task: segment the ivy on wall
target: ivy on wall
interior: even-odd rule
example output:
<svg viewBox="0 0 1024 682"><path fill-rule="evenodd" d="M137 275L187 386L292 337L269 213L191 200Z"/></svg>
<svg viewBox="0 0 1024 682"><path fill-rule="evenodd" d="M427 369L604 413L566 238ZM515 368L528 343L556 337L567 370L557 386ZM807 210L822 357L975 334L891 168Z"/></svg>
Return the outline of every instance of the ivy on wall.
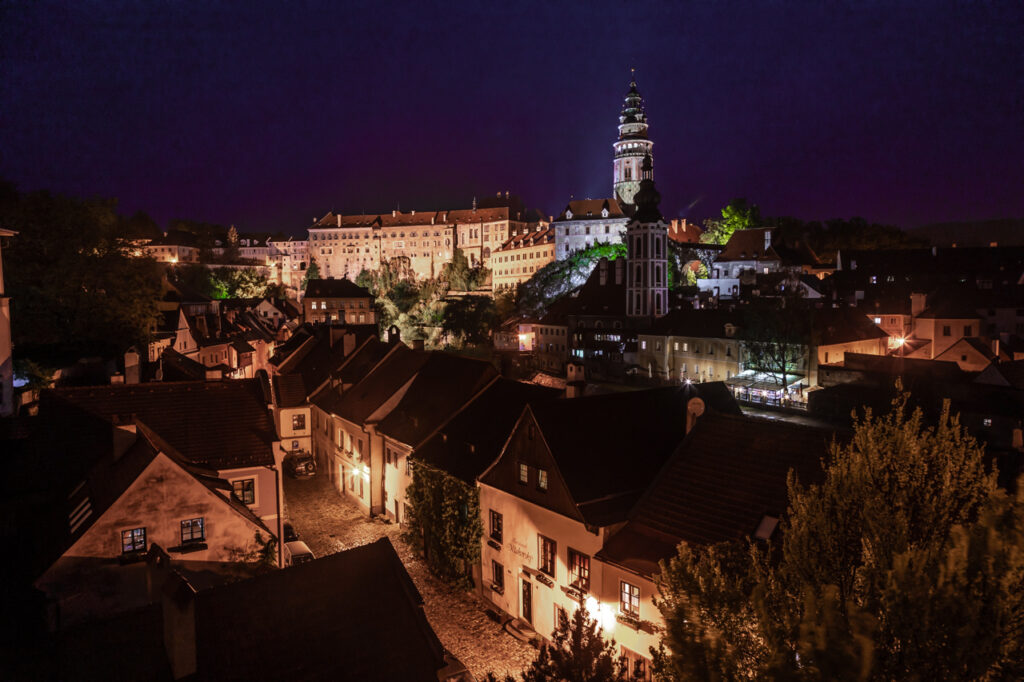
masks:
<svg viewBox="0 0 1024 682"><path fill-rule="evenodd" d="M415 462L412 469L413 481L407 489L407 500L410 508L407 519L408 527L405 537L423 556L429 568L438 577L468 589L473 586L469 568L478 562L480 555L480 543L483 530L480 513L478 489L422 462Z"/></svg>

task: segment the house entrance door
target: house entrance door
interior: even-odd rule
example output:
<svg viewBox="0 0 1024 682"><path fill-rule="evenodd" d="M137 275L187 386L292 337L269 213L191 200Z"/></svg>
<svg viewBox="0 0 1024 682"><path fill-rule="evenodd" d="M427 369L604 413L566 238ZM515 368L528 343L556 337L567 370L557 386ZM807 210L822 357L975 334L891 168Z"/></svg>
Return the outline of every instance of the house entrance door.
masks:
<svg viewBox="0 0 1024 682"><path fill-rule="evenodd" d="M521 591L521 618L532 625L532 583L524 578L521 581L522 586Z"/></svg>

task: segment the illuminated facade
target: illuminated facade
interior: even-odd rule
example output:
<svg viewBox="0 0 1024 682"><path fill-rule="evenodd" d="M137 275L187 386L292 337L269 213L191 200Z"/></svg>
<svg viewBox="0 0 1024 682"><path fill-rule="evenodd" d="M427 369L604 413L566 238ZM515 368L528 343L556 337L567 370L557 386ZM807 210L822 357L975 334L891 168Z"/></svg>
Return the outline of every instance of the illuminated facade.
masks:
<svg viewBox="0 0 1024 682"><path fill-rule="evenodd" d="M493 253L491 263L493 288L495 292L515 289L517 285L530 279L536 271L555 260L555 228L544 228L539 224L535 229L523 232L512 237Z"/></svg>
<svg viewBox="0 0 1024 682"><path fill-rule="evenodd" d="M626 306L627 316L635 318L661 317L668 312L667 256L668 240L667 226L658 207L660 196L654 186L651 160L649 156L644 158L641 170L642 178L639 189L635 195L636 207L633 218L626 227L626 242L628 246L627 271L627 294Z"/></svg>
<svg viewBox="0 0 1024 682"><path fill-rule="evenodd" d="M652 158L653 143L648 138L648 125L642 97L637 90L636 82L632 81L619 118L618 139L614 144L613 187L614 196L623 204L635 204L635 194L639 191L644 158Z"/></svg>

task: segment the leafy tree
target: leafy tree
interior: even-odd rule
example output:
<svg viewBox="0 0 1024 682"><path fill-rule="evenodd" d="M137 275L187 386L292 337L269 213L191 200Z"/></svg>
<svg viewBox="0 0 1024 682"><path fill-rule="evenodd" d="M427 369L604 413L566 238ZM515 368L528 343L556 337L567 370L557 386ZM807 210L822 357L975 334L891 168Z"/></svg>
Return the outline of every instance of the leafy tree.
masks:
<svg viewBox="0 0 1024 682"><path fill-rule="evenodd" d="M161 268L150 258L134 256L114 200L81 200L40 191L22 195L7 185L0 203L0 224L20 233L5 246L5 276L12 307L14 344L24 350L33 346L83 353L118 353L133 345L145 345L156 320Z"/></svg>
<svg viewBox="0 0 1024 682"><path fill-rule="evenodd" d="M628 660L615 654L615 642L604 638L602 629L594 618L590 617L586 609L579 605L570 617L564 610L560 611L557 626L552 635L553 643L543 645L535 661L520 674L521 682L623 682L642 678L630 676ZM508 682L514 679L507 675L504 681ZM493 681L497 679L492 675L487 678Z"/></svg>
<svg viewBox="0 0 1024 682"><path fill-rule="evenodd" d="M422 554L430 570L439 577L468 589L472 587L470 567L479 562L481 537L483 532L477 487L469 485L425 463L417 461L412 468L413 479L407 490L407 500L410 506L405 537Z"/></svg>
<svg viewBox="0 0 1024 682"><path fill-rule="evenodd" d="M123 229L125 236L129 239L156 239L163 236L158 224L146 213L140 210L128 218L124 220Z"/></svg>
<svg viewBox="0 0 1024 682"><path fill-rule="evenodd" d="M237 230L233 224L228 229L223 252L222 261L227 264L234 264L240 262L239 237Z"/></svg>
<svg viewBox="0 0 1024 682"><path fill-rule="evenodd" d="M304 291L310 279L311 280L320 279L321 277L319 268L315 260L311 258L310 263L301 282L301 287Z"/></svg>
<svg viewBox="0 0 1024 682"><path fill-rule="evenodd" d="M473 291L479 288L486 282L490 272L481 265L472 268L462 249L456 248L453 253L452 260L443 266L440 277L447 282L450 289L457 291Z"/></svg>
<svg viewBox="0 0 1024 682"><path fill-rule="evenodd" d="M868 410L854 422L854 438L846 445L832 444L821 483L806 485L789 476L789 516L782 526L782 543L772 552L749 542L708 548L681 545L677 556L662 567L662 598L657 601L666 623L663 647L656 657L656 671L666 679L691 680L781 679L794 680L1020 680L1024 665L1024 496L1010 496L996 486L996 472L986 467L983 449L945 409L935 427L925 427L920 410L908 414L906 394L900 395L886 416L877 417Z"/></svg>
<svg viewBox="0 0 1024 682"><path fill-rule="evenodd" d="M526 315L543 315L549 304L583 285L601 258L607 258L612 261L626 257L626 245L622 243L597 244L589 248L570 254L567 258L550 263L539 270L527 281L520 285L518 295L518 304L519 312Z"/></svg>
<svg viewBox="0 0 1024 682"><path fill-rule="evenodd" d="M745 357L744 366L768 374L777 382L783 391L787 388L796 370L805 364L811 333L809 311L801 307L799 297L794 295L778 301L770 299L758 299L749 306L742 334Z"/></svg>
<svg viewBox="0 0 1024 682"><path fill-rule="evenodd" d="M735 231L759 226L762 222L759 208L755 205L749 203L743 197L733 200L721 210L721 220L706 220L704 225L705 231L701 238L701 242L722 245L726 244Z"/></svg>
<svg viewBox="0 0 1024 682"><path fill-rule="evenodd" d="M494 300L486 296L467 296L447 301L443 314L442 331L450 335L457 345L486 343L490 337L491 330L499 324L496 307Z"/></svg>

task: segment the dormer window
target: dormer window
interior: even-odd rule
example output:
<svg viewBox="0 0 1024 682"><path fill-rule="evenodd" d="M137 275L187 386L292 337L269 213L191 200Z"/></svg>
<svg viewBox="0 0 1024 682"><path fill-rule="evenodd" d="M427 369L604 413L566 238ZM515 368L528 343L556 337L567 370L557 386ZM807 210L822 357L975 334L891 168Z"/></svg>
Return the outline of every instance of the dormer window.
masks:
<svg viewBox="0 0 1024 682"><path fill-rule="evenodd" d="M602 217L607 218L609 215L608 209L606 208L604 208L601 213Z"/></svg>
<svg viewBox="0 0 1024 682"><path fill-rule="evenodd" d="M565 218L571 220L573 216L573 214L571 210L567 209L565 213Z"/></svg>

